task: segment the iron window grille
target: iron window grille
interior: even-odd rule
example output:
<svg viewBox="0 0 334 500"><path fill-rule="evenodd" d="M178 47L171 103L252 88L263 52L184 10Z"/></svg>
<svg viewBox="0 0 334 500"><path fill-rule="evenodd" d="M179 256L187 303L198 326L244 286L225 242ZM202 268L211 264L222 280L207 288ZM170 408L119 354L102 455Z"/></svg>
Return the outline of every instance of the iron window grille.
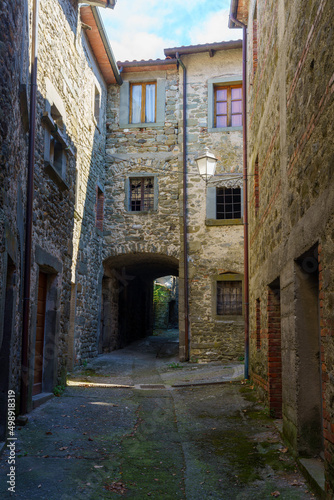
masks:
<svg viewBox="0 0 334 500"><path fill-rule="evenodd" d="M154 209L154 177L143 177L141 178L130 178L130 210L135 212L142 211L149 211Z"/></svg>
<svg viewBox="0 0 334 500"><path fill-rule="evenodd" d="M217 315L242 315L242 281L217 281Z"/></svg>
<svg viewBox="0 0 334 500"><path fill-rule="evenodd" d="M241 212L241 188L217 188L216 199L216 219L241 219L242 215Z"/></svg>

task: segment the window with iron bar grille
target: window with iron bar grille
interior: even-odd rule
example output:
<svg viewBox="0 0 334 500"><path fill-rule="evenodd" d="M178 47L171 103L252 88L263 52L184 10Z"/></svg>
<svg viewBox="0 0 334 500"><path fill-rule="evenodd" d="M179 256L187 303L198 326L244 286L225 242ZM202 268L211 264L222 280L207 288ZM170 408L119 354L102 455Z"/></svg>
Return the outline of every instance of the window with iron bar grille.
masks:
<svg viewBox="0 0 334 500"><path fill-rule="evenodd" d="M217 315L242 315L242 281L217 281Z"/></svg>
<svg viewBox="0 0 334 500"><path fill-rule="evenodd" d="M130 178L130 211L148 211L154 209L154 177L142 177L140 178Z"/></svg>
<svg viewBox="0 0 334 500"><path fill-rule="evenodd" d="M242 215L241 212L241 188L224 188L217 188L216 199L216 207L217 213L216 215L217 219L240 219Z"/></svg>

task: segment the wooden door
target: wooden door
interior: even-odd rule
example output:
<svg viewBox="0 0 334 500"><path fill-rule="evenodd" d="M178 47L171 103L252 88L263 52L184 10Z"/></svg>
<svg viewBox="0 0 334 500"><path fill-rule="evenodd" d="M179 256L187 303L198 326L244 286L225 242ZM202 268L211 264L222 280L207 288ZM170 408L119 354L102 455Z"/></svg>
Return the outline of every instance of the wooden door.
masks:
<svg viewBox="0 0 334 500"><path fill-rule="evenodd" d="M33 396L42 392L43 368L44 337L45 331L45 318L46 304L47 282L47 274L40 272L39 274L38 297L37 318L36 331L35 352L34 375Z"/></svg>

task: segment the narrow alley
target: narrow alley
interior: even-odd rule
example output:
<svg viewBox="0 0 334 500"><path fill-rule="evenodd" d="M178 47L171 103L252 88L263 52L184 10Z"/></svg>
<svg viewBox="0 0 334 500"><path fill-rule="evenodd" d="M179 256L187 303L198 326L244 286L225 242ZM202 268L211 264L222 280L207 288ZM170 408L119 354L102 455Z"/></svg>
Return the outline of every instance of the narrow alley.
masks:
<svg viewBox="0 0 334 500"><path fill-rule="evenodd" d="M124 349L101 355L73 372L63 393L31 412L27 425L16 428L16 493L7 492L8 456L9 450L2 455L0 463L0 498L61 500L74 499L144 498L201 500L206 498L225 499L308 499L314 497L280 439L277 430L280 423L269 418L263 406L258 404L251 386L243 381L243 364L214 364L180 363L176 356L178 345L177 331L170 330L134 343Z"/></svg>

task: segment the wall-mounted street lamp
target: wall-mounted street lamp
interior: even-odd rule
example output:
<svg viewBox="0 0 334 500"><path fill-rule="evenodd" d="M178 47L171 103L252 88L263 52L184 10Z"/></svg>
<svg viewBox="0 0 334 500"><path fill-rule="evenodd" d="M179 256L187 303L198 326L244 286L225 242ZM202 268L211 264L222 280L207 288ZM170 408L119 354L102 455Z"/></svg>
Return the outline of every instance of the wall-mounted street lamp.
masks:
<svg viewBox="0 0 334 500"><path fill-rule="evenodd" d="M207 182L210 178L214 176L215 174L217 159L213 153L212 154L206 146L203 153L201 153L195 158L200 176Z"/></svg>

